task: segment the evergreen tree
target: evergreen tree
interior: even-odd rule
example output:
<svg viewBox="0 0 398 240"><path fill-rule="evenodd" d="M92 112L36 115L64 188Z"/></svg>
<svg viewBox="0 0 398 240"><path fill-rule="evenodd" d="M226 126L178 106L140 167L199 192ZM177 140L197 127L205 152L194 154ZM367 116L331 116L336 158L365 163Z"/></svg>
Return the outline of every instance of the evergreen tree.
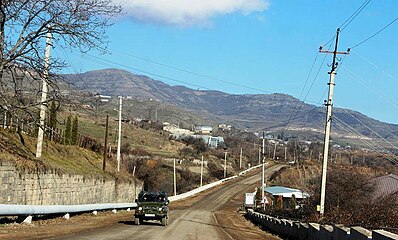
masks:
<svg viewBox="0 0 398 240"><path fill-rule="evenodd" d="M69 145L71 144L71 132L72 128L71 123L72 125L71 121L71 117L72 118L70 114L67 119L65 130L64 139L64 144Z"/></svg>
<svg viewBox="0 0 398 240"><path fill-rule="evenodd" d="M50 112L49 116L50 114L49 126L50 128L55 129L57 124L57 108L55 102L56 101L52 101L50 108Z"/></svg>
<svg viewBox="0 0 398 240"><path fill-rule="evenodd" d="M50 138L51 140L54 135L54 132L57 126L57 108L55 102L56 101L52 101L49 112L49 121L48 125L51 130L50 134Z"/></svg>
<svg viewBox="0 0 398 240"><path fill-rule="evenodd" d="M78 119L76 115L73 121L71 136L71 144L73 145L77 145L78 143Z"/></svg>

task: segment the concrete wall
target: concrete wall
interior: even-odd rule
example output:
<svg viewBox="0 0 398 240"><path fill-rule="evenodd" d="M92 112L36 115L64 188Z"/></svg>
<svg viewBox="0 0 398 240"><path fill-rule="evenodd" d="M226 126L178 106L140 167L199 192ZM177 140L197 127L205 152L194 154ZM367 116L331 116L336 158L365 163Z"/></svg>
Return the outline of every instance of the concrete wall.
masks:
<svg viewBox="0 0 398 240"><path fill-rule="evenodd" d="M142 188L142 182L132 183L120 183L115 180L109 180L90 178L80 175L60 174L52 172L44 172L30 173L18 172L14 165L4 162L0 162L0 204L46 205L71 205L82 204L105 203L122 203L133 202Z"/></svg>
<svg viewBox="0 0 398 240"><path fill-rule="evenodd" d="M249 210L246 215L251 221L265 229L280 236L285 239L306 240L363 240L392 240L390 239L398 240L398 235L382 230L378 230L370 231L361 227L356 227L348 228L341 226L320 225L315 223L309 223L309 224L291 221L289 220L276 218Z"/></svg>

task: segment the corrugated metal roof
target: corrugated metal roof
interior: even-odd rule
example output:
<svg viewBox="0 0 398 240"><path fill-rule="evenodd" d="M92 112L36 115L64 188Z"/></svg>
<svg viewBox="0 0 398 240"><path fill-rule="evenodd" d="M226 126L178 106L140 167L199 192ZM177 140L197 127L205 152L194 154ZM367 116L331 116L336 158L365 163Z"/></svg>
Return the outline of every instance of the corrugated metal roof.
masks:
<svg viewBox="0 0 398 240"><path fill-rule="evenodd" d="M294 194L296 198L305 198L309 196L309 194L302 191L298 189L296 189L280 186L271 186L273 187L268 187L264 188L264 191L273 195L274 196L281 196L289 198L291 198L293 194Z"/></svg>
<svg viewBox="0 0 398 240"><path fill-rule="evenodd" d="M398 176L394 174L391 174L383 176L373 179L372 181L376 186L374 194L374 198L386 197L392 194L398 193Z"/></svg>

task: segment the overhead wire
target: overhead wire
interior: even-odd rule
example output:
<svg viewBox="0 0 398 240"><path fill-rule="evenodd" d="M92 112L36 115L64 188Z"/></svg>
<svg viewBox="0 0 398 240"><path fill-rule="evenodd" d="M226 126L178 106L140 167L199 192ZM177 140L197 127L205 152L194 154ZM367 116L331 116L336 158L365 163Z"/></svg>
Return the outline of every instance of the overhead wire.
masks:
<svg viewBox="0 0 398 240"><path fill-rule="evenodd" d="M391 74L383 69L379 66L369 60L363 56L358 53L357 51L352 51L351 49L350 53L352 53L359 57L364 61L375 68L380 71L393 80L397 81L398 83L398 78L395 77Z"/></svg>
<svg viewBox="0 0 398 240"><path fill-rule="evenodd" d="M364 1L362 5L346 20L341 25L339 28L340 28L340 32L341 32L357 17L370 2L372 0L368 0Z"/></svg>
<svg viewBox="0 0 398 240"><path fill-rule="evenodd" d="M348 114L357 121L381 139L385 141L387 143L393 148L397 150L398 150L398 147L394 145L378 133L371 128L366 124L364 123L359 119L352 114L350 112L343 108L341 108L342 110ZM389 134L393 135L395 138L396 136L391 133Z"/></svg>
<svg viewBox="0 0 398 240"><path fill-rule="evenodd" d="M156 65L175 70L189 74L203 78L229 84L232 85L248 89L266 93L270 94L271 92L261 89L229 81L221 79L207 75L200 73L195 72L177 67L155 61L132 54L128 53L127 53L113 49L106 49L102 48L102 50L120 54L123 55L130 57Z"/></svg>
<svg viewBox="0 0 398 240"><path fill-rule="evenodd" d="M398 20L398 17L396 18L385 26L379 30L375 33L368 37L351 47L349 48L351 49L355 48L363 44L368 41L382 32Z"/></svg>
<svg viewBox="0 0 398 240"><path fill-rule="evenodd" d="M337 121L334 122L340 127L340 128L344 130L348 133L352 134L357 137L357 139L372 150L377 152L379 153L386 158L386 159L395 164L398 164L398 160L394 158L396 155L392 153L387 149L381 146L376 146L371 142L365 139L367 138L367 137L360 133L355 129L350 126L340 119L335 116L332 118ZM385 152L389 153L391 155L387 155Z"/></svg>

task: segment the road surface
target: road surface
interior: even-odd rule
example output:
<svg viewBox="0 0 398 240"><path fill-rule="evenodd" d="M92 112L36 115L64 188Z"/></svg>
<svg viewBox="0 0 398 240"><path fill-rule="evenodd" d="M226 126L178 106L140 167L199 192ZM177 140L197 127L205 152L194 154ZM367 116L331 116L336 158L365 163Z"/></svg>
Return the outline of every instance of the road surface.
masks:
<svg viewBox="0 0 398 240"><path fill-rule="evenodd" d="M255 170L255 172L249 173L245 176L234 179L203 193L188 199L171 203L170 206L170 218L169 225L162 227L158 221L148 221L138 226L134 225L133 218L133 212L126 213L116 221L111 224L106 225L98 223L96 227L94 219L92 223L88 218L87 223L83 222L76 224L65 222L53 226L46 226L47 230L43 230L41 235L37 235L41 230L36 231L36 234L29 237L29 231L20 237L27 237L30 239L54 239L58 240L81 239L94 239L98 240L123 239L143 239L147 240L152 239L185 239L218 239L222 240L245 239L260 239L275 240L279 238L261 230L248 221L237 211L239 207L243 202L243 192L254 191L254 187L260 185L260 178L261 174L259 170ZM265 168L267 177L282 166L280 165ZM83 231L85 223L90 227ZM77 226L82 229L74 230ZM35 231L33 226L31 232Z"/></svg>

